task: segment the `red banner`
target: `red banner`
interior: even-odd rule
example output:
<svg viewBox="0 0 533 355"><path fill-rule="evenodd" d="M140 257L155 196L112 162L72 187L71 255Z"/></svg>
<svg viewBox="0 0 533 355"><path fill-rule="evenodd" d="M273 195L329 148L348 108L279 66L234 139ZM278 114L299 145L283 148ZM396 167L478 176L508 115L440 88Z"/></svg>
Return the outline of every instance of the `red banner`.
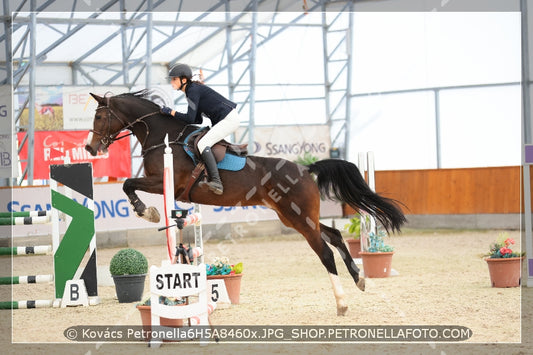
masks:
<svg viewBox="0 0 533 355"><path fill-rule="evenodd" d="M93 173L94 177L113 177L117 178L130 177L131 173L131 157L130 140L128 136L113 143L109 148L106 154L99 153L97 156L93 157L85 150L86 140L88 135L88 131L36 131L34 137L34 179L49 179L50 172L49 165L54 164L64 164L65 158L70 159L70 163L74 163L91 162L93 166ZM19 155L21 160L26 160L28 155L27 150L28 145L25 143ZM18 133L18 142L22 141L25 133ZM23 172L27 163L21 162Z"/></svg>

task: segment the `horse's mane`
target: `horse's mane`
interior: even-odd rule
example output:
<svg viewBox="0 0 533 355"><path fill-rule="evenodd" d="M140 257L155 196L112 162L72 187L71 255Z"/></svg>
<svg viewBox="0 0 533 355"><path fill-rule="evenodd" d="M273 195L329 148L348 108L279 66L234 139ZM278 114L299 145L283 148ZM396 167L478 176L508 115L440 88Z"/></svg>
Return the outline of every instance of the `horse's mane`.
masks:
<svg viewBox="0 0 533 355"><path fill-rule="evenodd" d="M119 98L134 99L148 106L159 109L161 107L149 99L152 91L148 89L143 89L135 92L125 93L119 94L114 96L115 98Z"/></svg>

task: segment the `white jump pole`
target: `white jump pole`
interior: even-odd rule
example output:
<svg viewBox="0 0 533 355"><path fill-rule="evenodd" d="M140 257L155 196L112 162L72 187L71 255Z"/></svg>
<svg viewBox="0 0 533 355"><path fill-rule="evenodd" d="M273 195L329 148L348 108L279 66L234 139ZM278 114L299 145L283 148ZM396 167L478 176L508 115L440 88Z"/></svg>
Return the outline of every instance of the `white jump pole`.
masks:
<svg viewBox="0 0 533 355"><path fill-rule="evenodd" d="M167 249L170 263L172 263L173 258L176 251L177 241L178 229L172 218L172 211L175 205L174 186L174 180L173 157L172 149L169 145L168 134L166 134L164 142L166 146L164 156L164 208L167 243ZM202 232L200 207L198 204L194 204L194 213L190 214L185 218L183 227L188 226L194 226L195 246L203 250ZM197 259L199 263L203 262L203 252ZM180 243L182 242L181 238L182 234L180 230Z"/></svg>
<svg viewBox="0 0 533 355"><path fill-rule="evenodd" d="M367 172L368 178L367 182L370 188L374 193L375 191L375 172L374 153L372 152L367 152ZM376 223L375 218L372 217L370 220L371 220L371 231L373 231L376 235L377 233L377 227Z"/></svg>
<svg viewBox="0 0 533 355"><path fill-rule="evenodd" d="M167 248L169 259L171 263L176 249L176 241L177 227L175 226L170 227L172 222L171 215L175 200L174 193L174 180L173 157L172 150L169 145L168 134L167 134L164 141L166 146L164 156L164 209L166 230L167 242Z"/></svg>
<svg viewBox="0 0 533 355"><path fill-rule="evenodd" d="M201 264L204 260L203 255L203 240L202 227L202 223L197 223L193 225L195 226L194 227L195 247L199 247L202 252L196 259L197 264ZM201 212L200 205L198 204L194 204L194 210L195 214L199 215L199 221L201 221Z"/></svg>
<svg viewBox="0 0 533 355"><path fill-rule="evenodd" d="M533 287L533 253L532 210L531 192L530 171L530 166L533 165L533 144L527 144L524 146L523 159L523 183L524 189L523 193L524 205L524 219L525 237L526 247L527 269L527 279L526 283L527 287ZM526 279L524 276L522 280Z"/></svg>
<svg viewBox="0 0 533 355"><path fill-rule="evenodd" d="M375 184L374 161L374 156L373 152L367 152L366 154L363 152L358 152L358 167L363 178L367 183L372 191L375 191ZM361 216L361 245L362 251L367 251L368 247L368 243L367 238L369 233L372 232L376 233L376 224L375 220L372 216L367 213L363 211L358 211Z"/></svg>

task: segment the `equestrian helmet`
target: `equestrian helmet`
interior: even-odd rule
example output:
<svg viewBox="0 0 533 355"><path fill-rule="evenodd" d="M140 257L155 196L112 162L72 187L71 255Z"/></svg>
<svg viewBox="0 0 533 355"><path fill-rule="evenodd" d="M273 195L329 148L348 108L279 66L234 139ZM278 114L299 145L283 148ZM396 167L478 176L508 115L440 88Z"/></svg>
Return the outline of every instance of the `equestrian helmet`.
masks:
<svg viewBox="0 0 533 355"><path fill-rule="evenodd" d="M190 80L192 77L192 69L186 64L176 64L171 68L169 72L169 76L170 78L174 77L178 77L180 78L184 77Z"/></svg>

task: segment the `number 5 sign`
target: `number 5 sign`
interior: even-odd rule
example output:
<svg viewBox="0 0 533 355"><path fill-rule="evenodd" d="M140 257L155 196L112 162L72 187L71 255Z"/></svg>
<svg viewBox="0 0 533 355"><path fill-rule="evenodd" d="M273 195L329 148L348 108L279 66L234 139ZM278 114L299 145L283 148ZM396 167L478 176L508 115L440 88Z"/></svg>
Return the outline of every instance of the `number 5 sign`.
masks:
<svg viewBox="0 0 533 355"><path fill-rule="evenodd" d="M208 288L208 292L210 292L209 301L217 303L231 303L226 289L224 279L208 279L207 282Z"/></svg>

